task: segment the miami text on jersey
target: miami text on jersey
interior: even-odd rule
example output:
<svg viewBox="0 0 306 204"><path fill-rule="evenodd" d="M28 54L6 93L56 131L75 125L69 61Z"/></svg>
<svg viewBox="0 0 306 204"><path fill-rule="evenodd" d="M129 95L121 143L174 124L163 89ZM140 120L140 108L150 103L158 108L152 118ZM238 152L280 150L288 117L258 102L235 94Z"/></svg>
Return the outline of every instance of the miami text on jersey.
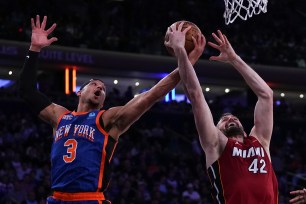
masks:
<svg viewBox="0 0 306 204"><path fill-rule="evenodd" d="M264 149L261 147L252 147L248 149L244 150L240 149L236 147L233 148L232 156L236 156L244 158L248 158L252 157L256 155L262 157L264 157L265 153L264 155Z"/></svg>

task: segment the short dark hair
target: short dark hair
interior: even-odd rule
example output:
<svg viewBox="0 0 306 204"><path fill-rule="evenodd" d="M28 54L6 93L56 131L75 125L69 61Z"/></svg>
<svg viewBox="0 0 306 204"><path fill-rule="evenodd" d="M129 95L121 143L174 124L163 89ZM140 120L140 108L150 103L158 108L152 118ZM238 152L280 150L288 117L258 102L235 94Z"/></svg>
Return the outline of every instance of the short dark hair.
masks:
<svg viewBox="0 0 306 204"><path fill-rule="evenodd" d="M100 79L90 79L90 80L82 84L79 90L80 91L87 85L91 82L97 80L103 82L101 83L105 83Z"/></svg>

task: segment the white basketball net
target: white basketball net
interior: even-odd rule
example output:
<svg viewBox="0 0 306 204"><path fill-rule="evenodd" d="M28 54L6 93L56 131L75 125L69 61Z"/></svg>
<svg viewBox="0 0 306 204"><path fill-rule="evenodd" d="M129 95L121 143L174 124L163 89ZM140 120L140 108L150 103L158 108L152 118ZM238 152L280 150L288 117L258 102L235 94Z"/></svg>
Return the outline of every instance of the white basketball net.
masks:
<svg viewBox="0 0 306 204"><path fill-rule="evenodd" d="M228 23L233 23L237 17L239 17L244 20L247 20L248 17L252 17L254 13L256 15L262 13L260 12L266 13L267 11L267 6L268 0L224 0L225 4L225 9L224 16L226 25L230 24Z"/></svg>

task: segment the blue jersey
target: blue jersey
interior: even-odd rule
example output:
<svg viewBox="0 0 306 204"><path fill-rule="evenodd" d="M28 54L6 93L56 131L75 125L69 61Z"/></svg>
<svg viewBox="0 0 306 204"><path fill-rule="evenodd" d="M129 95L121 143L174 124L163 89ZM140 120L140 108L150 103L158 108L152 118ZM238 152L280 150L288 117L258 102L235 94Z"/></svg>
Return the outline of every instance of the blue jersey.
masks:
<svg viewBox="0 0 306 204"><path fill-rule="evenodd" d="M104 111L97 111L85 112L68 112L59 118L57 129L53 137L53 141L51 153L51 187L53 191L68 192L102 192L107 188L110 177L110 171L109 164L116 146L116 141L111 137L107 133L100 124L99 119Z"/></svg>

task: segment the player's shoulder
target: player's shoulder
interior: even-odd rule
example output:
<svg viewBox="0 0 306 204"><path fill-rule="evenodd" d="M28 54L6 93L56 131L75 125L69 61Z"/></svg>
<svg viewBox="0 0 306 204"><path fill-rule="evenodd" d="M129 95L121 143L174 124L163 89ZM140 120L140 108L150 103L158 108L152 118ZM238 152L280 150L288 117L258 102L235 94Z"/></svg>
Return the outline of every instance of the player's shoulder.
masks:
<svg viewBox="0 0 306 204"><path fill-rule="evenodd" d="M104 109L100 111L104 111L104 114L102 115L106 115L105 114L110 116L115 115L125 106L114 106L116 107L112 107L108 109Z"/></svg>
<svg viewBox="0 0 306 204"><path fill-rule="evenodd" d="M263 146L262 142L263 143L261 140L261 138L256 137L258 136L252 135L248 135L250 136L247 136L245 140L249 141L251 143L255 143L259 144Z"/></svg>
<svg viewBox="0 0 306 204"><path fill-rule="evenodd" d="M119 117L121 111L124 106L117 106L104 110L100 110L103 111L102 118L104 122L104 124L106 124L110 123L115 120L115 119Z"/></svg>
<svg viewBox="0 0 306 204"><path fill-rule="evenodd" d="M60 105L53 103L52 103L40 112L39 117L54 127L58 124L59 119L65 114L71 112L68 109Z"/></svg>

